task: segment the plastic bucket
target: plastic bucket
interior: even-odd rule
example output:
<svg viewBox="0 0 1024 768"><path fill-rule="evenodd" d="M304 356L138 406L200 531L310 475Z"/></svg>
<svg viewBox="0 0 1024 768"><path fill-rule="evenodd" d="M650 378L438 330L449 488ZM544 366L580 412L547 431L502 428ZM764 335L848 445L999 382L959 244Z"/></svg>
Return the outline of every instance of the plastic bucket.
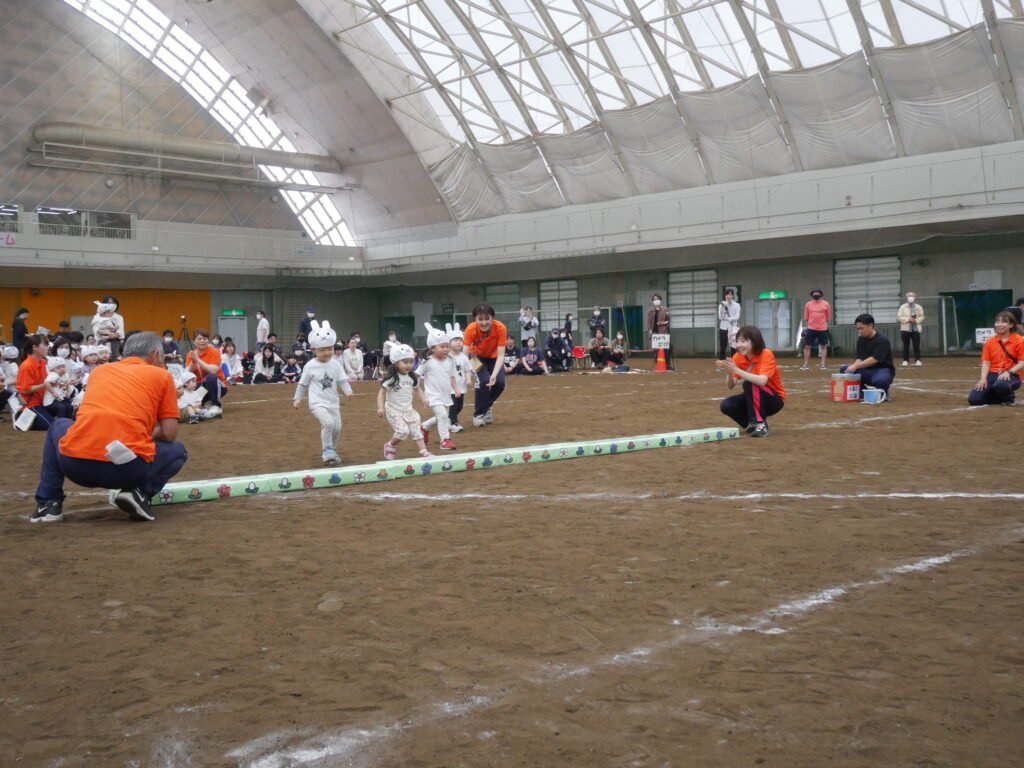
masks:
<svg viewBox="0 0 1024 768"><path fill-rule="evenodd" d="M883 390L877 389L864 389L862 392L862 399L865 404L877 404L882 403L884 394Z"/></svg>
<svg viewBox="0 0 1024 768"><path fill-rule="evenodd" d="M861 376L857 373L852 374L838 373L831 376L831 400L834 402L860 402L861 387L860 382Z"/></svg>

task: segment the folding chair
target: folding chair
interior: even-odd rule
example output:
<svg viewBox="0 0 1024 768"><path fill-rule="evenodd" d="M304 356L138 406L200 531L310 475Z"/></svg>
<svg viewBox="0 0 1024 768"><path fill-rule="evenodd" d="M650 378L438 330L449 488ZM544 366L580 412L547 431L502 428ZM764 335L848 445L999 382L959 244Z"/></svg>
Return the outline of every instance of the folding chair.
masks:
<svg viewBox="0 0 1024 768"><path fill-rule="evenodd" d="M582 368L586 367L586 361L588 357L586 348L582 346L574 346L572 349L572 355L575 368Z"/></svg>

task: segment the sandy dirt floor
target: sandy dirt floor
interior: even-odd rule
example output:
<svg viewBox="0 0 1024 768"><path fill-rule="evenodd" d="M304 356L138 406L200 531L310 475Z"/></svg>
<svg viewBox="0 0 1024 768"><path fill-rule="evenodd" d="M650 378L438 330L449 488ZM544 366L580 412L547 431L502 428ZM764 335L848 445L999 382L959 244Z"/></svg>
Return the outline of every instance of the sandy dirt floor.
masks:
<svg viewBox="0 0 1024 768"><path fill-rule="evenodd" d="M974 360L929 361L924 369L899 370L893 402L879 406L831 403L826 372L799 372L793 358L783 361L789 400L766 438L389 482L365 487L161 507L155 524L132 524L94 492L71 488L64 524L29 525L42 435L0 431L2 579L0 626L0 765L48 766L1019 766L1024 748L1024 545L1024 478L1019 470L1023 408L966 409L966 393L978 374ZM455 436L461 449L486 448L728 425L717 406L726 389L708 360L687 360L676 375L569 375L511 381L491 426ZM307 410L291 411L292 386L234 388L221 420L181 429L191 457L180 480L319 466L319 429ZM375 385L366 383L343 409L345 463L375 462L388 432L374 412Z"/></svg>

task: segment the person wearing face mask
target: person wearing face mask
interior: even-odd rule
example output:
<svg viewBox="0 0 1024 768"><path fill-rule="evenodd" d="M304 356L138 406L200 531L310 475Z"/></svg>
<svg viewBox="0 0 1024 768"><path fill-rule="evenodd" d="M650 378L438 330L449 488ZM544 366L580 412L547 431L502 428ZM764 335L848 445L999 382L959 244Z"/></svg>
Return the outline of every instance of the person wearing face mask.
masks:
<svg viewBox="0 0 1024 768"><path fill-rule="evenodd" d="M170 328L163 331L162 339L163 357L165 365L179 363L181 362L180 350L179 346L175 340L174 333Z"/></svg>
<svg viewBox="0 0 1024 768"><path fill-rule="evenodd" d="M57 336L51 344L51 354L66 361L71 357L71 345L69 340L63 336Z"/></svg>
<svg viewBox="0 0 1024 768"><path fill-rule="evenodd" d="M811 350L812 346L818 346L821 363L819 367L823 370L827 369L827 362L829 343L829 329L832 313L830 304L823 299L823 292L820 288L816 288L811 291L811 300L805 303L803 319L805 327L804 340L804 362L800 370L809 370Z"/></svg>
<svg viewBox="0 0 1024 768"><path fill-rule="evenodd" d="M257 320L256 333L256 351L259 352L269 342L270 328L270 324L263 310L259 309L256 313Z"/></svg>
<svg viewBox="0 0 1024 768"><path fill-rule="evenodd" d="M619 331L611 341L609 356L609 362L614 365L619 366L625 365L629 350L628 345L628 341L622 331Z"/></svg>
<svg viewBox="0 0 1024 768"><path fill-rule="evenodd" d="M393 347L401 342L395 330L389 330L387 333L387 337L382 347L380 364L382 368L386 367L390 362L390 352Z"/></svg>
<svg viewBox="0 0 1024 768"><path fill-rule="evenodd" d="M914 366L922 367L921 352L921 330L925 317L923 307L916 303L916 294L912 291L906 293L906 302L899 307L898 316L903 344L903 356L902 367L908 367L911 343L913 345L915 362Z"/></svg>
<svg viewBox="0 0 1024 768"><path fill-rule="evenodd" d="M532 307L525 307L520 310L519 319L518 321L521 328L521 341L524 346L528 338L536 338L539 325L539 320L534 316Z"/></svg>
<svg viewBox="0 0 1024 768"><path fill-rule="evenodd" d="M599 329L606 334L607 333L604 319L599 306L594 306L591 317L588 320L588 325L592 337L596 337L596 333Z"/></svg>
<svg viewBox="0 0 1024 768"><path fill-rule="evenodd" d="M312 331L312 322L316 317L316 312L314 307L311 306L307 308L306 315L300 323L299 332L303 337L305 339L307 339Z"/></svg>
<svg viewBox="0 0 1024 768"><path fill-rule="evenodd" d="M661 294L655 293L652 297L652 305L647 314L647 328L649 338L655 334L670 334L670 315L668 310L663 304L663 300ZM669 369L674 371L671 342L669 347L666 351L666 360Z"/></svg>
<svg viewBox="0 0 1024 768"><path fill-rule="evenodd" d="M564 329L553 328L545 343L545 354L552 372L566 371L570 369L572 361L572 352L571 347L567 342Z"/></svg>

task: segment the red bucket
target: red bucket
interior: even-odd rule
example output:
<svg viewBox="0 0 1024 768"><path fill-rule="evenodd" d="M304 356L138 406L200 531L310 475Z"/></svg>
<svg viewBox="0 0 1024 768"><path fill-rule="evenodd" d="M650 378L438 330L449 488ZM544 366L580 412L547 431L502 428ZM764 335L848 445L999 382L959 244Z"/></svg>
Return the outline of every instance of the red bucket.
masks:
<svg viewBox="0 0 1024 768"><path fill-rule="evenodd" d="M850 374L838 373L831 376L831 400L834 402L859 402L861 391L861 375L856 373Z"/></svg>

